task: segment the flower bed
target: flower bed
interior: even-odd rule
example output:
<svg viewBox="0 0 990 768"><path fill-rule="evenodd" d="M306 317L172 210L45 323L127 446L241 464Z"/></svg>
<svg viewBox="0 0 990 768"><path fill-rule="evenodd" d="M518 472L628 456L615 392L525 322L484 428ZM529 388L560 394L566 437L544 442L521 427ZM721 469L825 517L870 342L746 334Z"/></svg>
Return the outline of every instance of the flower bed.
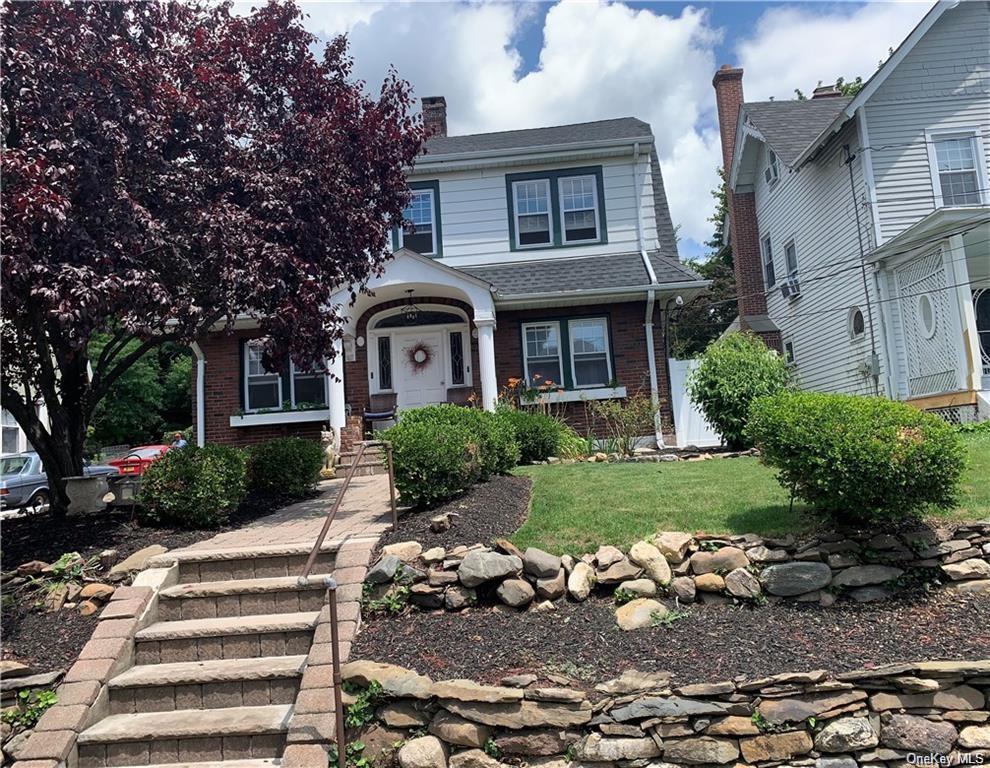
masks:
<svg viewBox="0 0 990 768"><path fill-rule="evenodd" d="M361 727L361 743L387 746L383 749L366 748L363 757L373 760L397 748L398 765L461 768L489 768L538 760L540 766L645 764L662 759L664 766L731 765L775 766L794 759L794 765L843 766L885 765L884 760L910 761L909 754L933 759L951 755L959 763L989 754L990 730L987 697L990 692L990 660L906 663L831 675L823 671L786 673L764 678L672 686L668 674L627 671L618 678L597 684L591 693L521 673L502 680L500 686L483 686L468 680L437 681L395 665L355 660L344 665L343 677L356 693L348 713L352 725Z"/></svg>

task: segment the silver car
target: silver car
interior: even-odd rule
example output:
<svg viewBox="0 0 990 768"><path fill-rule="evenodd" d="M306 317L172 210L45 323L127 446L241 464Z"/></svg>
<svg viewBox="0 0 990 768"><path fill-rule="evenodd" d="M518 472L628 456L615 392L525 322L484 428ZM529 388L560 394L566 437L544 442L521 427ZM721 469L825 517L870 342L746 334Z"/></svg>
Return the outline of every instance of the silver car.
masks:
<svg viewBox="0 0 990 768"><path fill-rule="evenodd" d="M48 482L40 457L34 451L5 456L0 459L0 509L20 508L24 513L31 514L47 511L50 499ZM115 475L119 471L113 466L87 464L84 468L84 475Z"/></svg>

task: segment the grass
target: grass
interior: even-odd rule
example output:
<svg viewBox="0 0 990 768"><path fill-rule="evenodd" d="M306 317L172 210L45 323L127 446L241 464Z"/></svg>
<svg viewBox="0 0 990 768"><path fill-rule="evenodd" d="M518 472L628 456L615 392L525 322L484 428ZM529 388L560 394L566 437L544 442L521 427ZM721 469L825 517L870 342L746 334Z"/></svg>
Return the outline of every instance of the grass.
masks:
<svg viewBox="0 0 990 768"><path fill-rule="evenodd" d="M595 550L600 544L612 544L624 548L661 530L705 531L711 533L751 533L773 535L809 530L815 522L799 502L790 510L789 495L777 482L773 471L752 457L727 460L660 463L546 465L520 468L517 473L534 478L531 515L511 539L518 547L536 546L552 552L576 554ZM933 512L939 517L962 520L986 518L990 510L990 433L964 435L971 456L960 488L960 505L954 510Z"/></svg>

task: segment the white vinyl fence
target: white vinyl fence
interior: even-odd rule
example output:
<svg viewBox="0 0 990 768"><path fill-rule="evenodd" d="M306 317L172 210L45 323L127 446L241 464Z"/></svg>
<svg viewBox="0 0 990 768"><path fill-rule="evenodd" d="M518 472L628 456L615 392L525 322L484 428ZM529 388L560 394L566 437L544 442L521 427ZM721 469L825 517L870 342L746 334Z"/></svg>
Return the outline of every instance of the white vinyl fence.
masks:
<svg viewBox="0 0 990 768"><path fill-rule="evenodd" d="M688 373L698 366L698 361L694 359L686 360L669 360L671 379L672 406L675 423L677 446L682 448L688 446L709 447L721 445L721 439L689 397L686 387Z"/></svg>

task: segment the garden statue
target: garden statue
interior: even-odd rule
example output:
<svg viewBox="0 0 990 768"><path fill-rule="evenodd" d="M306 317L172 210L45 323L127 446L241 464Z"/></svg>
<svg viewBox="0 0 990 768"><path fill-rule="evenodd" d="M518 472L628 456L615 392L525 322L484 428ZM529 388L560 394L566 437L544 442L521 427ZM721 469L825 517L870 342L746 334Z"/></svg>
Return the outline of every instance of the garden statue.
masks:
<svg viewBox="0 0 990 768"><path fill-rule="evenodd" d="M335 477L335 469L337 450L339 446L337 439L336 432L333 427L327 425L321 432L321 442L324 452L324 465L321 470L320 474L323 479L331 479Z"/></svg>

